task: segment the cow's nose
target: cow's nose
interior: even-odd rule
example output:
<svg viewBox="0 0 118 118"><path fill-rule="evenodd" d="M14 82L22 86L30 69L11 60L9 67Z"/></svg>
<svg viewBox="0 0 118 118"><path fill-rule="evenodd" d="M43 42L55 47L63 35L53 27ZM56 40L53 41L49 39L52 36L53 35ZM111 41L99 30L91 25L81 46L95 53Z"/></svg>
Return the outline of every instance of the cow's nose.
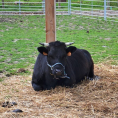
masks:
<svg viewBox="0 0 118 118"><path fill-rule="evenodd" d="M58 69L54 70L56 71L56 75L61 76L62 74L62 70Z"/></svg>

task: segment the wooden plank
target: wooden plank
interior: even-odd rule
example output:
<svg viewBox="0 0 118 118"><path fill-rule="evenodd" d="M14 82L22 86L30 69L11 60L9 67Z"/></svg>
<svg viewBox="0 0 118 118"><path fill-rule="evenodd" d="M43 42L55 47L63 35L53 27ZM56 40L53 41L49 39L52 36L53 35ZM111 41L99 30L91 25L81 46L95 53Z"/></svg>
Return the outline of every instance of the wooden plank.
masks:
<svg viewBox="0 0 118 118"><path fill-rule="evenodd" d="M56 13L55 15L56 10L55 12L56 9L55 4L56 6L55 1L56 0L45 0L45 14L46 28L46 43L53 42L51 41L56 41Z"/></svg>

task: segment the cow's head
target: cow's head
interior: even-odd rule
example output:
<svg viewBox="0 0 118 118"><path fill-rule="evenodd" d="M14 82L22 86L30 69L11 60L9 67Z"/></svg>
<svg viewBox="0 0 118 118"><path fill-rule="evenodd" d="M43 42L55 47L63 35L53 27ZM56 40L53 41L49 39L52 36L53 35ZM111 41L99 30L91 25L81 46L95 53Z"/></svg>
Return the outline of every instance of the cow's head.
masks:
<svg viewBox="0 0 118 118"><path fill-rule="evenodd" d="M57 41L56 42L46 43L39 43L44 46L42 47L38 47L38 51L42 54L46 56L47 56L47 62L46 62L48 67L49 67L51 72L49 73L55 76L53 77L57 77L56 78L65 76L66 72L65 74L65 67L67 63L66 64L67 60L67 56L71 56L71 55L76 49L77 48L73 46L67 47L67 46L72 44L74 43L68 42L70 43L65 43Z"/></svg>

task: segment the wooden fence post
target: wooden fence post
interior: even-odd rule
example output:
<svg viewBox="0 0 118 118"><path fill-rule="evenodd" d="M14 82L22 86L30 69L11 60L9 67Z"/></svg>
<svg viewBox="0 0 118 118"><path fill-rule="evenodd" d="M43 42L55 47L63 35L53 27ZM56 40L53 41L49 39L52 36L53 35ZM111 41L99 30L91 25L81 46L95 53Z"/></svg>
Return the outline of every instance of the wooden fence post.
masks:
<svg viewBox="0 0 118 118"><path fill-rule="evenodd" d="M56 9L55 5L56 7L55 0L45 0L45 17L46 21L45 19L46 25L46 43L53 42L51 41L56 41Z"/></svg>

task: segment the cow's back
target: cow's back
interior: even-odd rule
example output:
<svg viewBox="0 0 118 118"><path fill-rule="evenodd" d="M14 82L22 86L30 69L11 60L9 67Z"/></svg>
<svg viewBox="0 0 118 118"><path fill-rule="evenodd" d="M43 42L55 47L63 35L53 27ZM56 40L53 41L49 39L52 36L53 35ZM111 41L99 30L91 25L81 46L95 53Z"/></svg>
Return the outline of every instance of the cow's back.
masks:
<svg viewBox="0 0 118 118"><path fill-rule="evenodd" d="M85 80L85 76L89 76L90 70L91 72L91 67L93 64L93 62L90 55L88 51L80 49L77 49L71 56L67 58L67 59L69 63L70 65L71 63L71 70L69 71L73 71L74 74L76 79L76 83L77 83L83 80L84 78Z"/></svg>

